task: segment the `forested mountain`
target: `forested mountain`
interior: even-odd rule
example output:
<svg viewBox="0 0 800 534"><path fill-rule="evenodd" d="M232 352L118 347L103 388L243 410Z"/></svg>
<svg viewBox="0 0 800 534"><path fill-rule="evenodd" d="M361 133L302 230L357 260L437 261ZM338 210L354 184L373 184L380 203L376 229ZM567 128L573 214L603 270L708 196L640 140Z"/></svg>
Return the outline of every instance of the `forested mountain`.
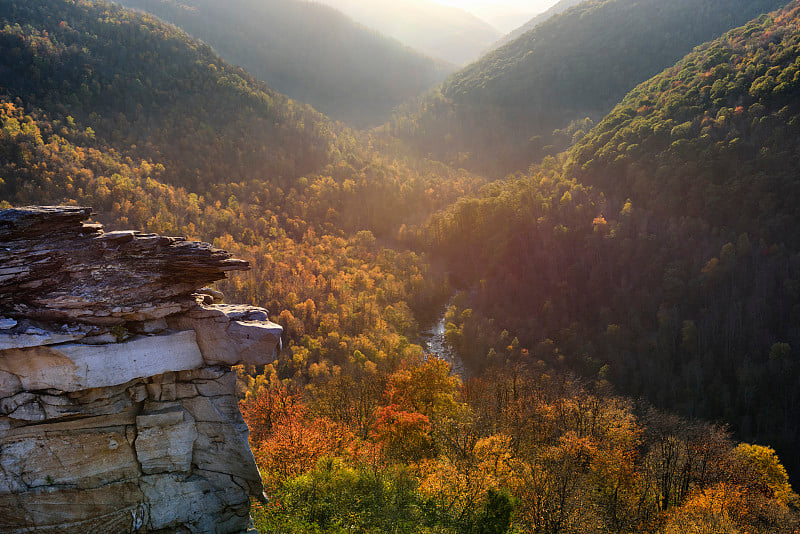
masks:
<svg viewBox="0 0 800 534"><path fill-rule="evenodd" d="M728 421L741 438L775 445L797 478L800 467L800 436L796 422L800 416L800 290L800 234L797 229L800 103L800 4L793 2L782 11L761 17L692 52L676 65L637 87L569 153L564 166L550 157L529 177L488 186L480 198L464 199L434 220L430 228L434 249L444 251L455 274L471 290L452 313L451 337L479 365L509 357L508 337L495 332L499 325L518 337L518 347L529 347L533 359L606 377L628 394L645 397L659 405L693 417ZM481 251L467 263L462 250Z"/></svg>
<svg viewBox="0 0 800 534"><path fill-rule="evenodd" d="M501 177L510 171L523 170L546 155L563 150L588 130L587 118L598 121L637 84L672 64L694 47L760 14L784 5L786 0L595 0L586 2L551 18L520 37L449 77L438 91L405 108L394 120L393 132L422 154L432 154L435 158Z"/></svg>
<svg viewBox="0 0 800 534"><path fill-rule="evenodd" d="M524 34L533 29L540 24L556 15L561 13L585 0L560 0L545 11L537 15L527 22L502 37L495 45L496 48L515 40Z"/></svg>
<svg viewBox="0 0 800 534"><path fill-rule="evenodd" d="M796 35L800 6L732 32L636 90L563 161L548 158L528 177L485 185L485 180L439 163L405 156L393 140L353 131L282 96L174 27L108 3L66 0L0 0L0 206L63 203L94 206L109 229L134 228L207 240L249 261L253 269L218 285L229 300L266 306L285 331L280 357L263 370L241 369L239 387L255 453L271 500L251 507L261 532L473 533L482 532L646 532L670 534L708 530L762 534L799 532L798 499L771 444L792 464L797 447L799 264L788 199L767 198L762 206L746 198L761 179L749 172L762 157L771 167L794 168ZM418 332L454 293L445 273L462 288L447 311L447 337L469 363L472 378L454 377L445 361L425 355ZM716 185L747 209L738 219L727 209L705 211L678 201L686 185L658 166L677 166L681 175ZM691 169L691 150L707 151L711 167ZM732 422L736 435L761 444L737 443L725 427L693 418ZM727 178L723 155L738 149L735 173ZM788 173L764 174L791 195ZM637 187L650 179L660 196L650 201ZM718 196L711 186L695 193L712 207ZM643 399L690 416L684 420L652 406ZM618 135L648 149L610 143ZM673 214L658 209L663 201L679 206ZM683 135L700 127L698 143ZM621 398L611 384L639 398Z"/></svg>
<svg viewBox="0 0 800 534"><path fill-rule="evenodd" d="M21 99L27 109L40 109L50 117L65 120L69 115L78 127L91 130L93 136L132 157L162 162L167 168L164 179L173 184L207 189L215 184L269 176L271 180L284 185L333 161L336 130L329 120L307 106L296 104L255 80L242 69L223 64L211 49L151 17L136 14L111 4L61 1L21 2L0 1L0 48L0 85L7 96ZM113 29L113 41L107 34Z"/></svg>
<svg viewBox="0 0 800 534"><path fill-rule="evenodd" d="M415 253L383 249L375 239L392 241L404 235L406 225L417 224L475 187L480 180L435 163L413 161L368 147L370 141L334 124L310 108L298 106L223 60L185 34L152 17L103 2L46 1L34 3L5 0L0 3L0 101L0 199L13 204L74 203L94 206L103 222L114 228L129 226L213 241L252 262L254 269L226 287L237 300L268 305L287 328L286 350L297 352L286 368L288 373L337 354L353 353L355 342L396 355L410 344L402 335L415 333L416 317L438 307L448 287L437 276L421 274L430 268ZM298 326L293 314L310 302L317 303L307 326ZM320 328L340 339L331 347L323 347L317 336Z"/></svg>
<svg viewBox="0 0 800 534"><path fill-rule="evenodd" d="M797 178L798 144L800 121L800 37L794 11L790 9L778 14L762 17L716 41L703 46L666 71L637 87L572 151L566 171L585 183L595 184L618 204L629 196L635 204L665 219L689 218L706 222L712 230L737 235L749 232L750 238L800 248L800 234L795 223L800 215L800 182Z"/></svg>
<svg viewBox="0 0 800 534"><path fill-rule="evenodd" d="M386 0L378 2L371 0L319 0L340 10L357 21L386 35L396 38L404 44L431 56L459 66L474 60L501 36L500 32L482 20L461 9L438 4L430 0Z"/></svg>
<svg viewBox="0 0 800 534"><path fill-rule="evenodd" d="M245 67L250 74L292 98L309 104L329 116L360 127L374 126L388 119L393 108L404 101L415 97L444 78L453 68L441 61L434 60L358 24L332 8L317 3L294 0L235 0L224 2L209 0L122 0L121 4L146 11L178 26L209 45L227 61Z"/></svg>

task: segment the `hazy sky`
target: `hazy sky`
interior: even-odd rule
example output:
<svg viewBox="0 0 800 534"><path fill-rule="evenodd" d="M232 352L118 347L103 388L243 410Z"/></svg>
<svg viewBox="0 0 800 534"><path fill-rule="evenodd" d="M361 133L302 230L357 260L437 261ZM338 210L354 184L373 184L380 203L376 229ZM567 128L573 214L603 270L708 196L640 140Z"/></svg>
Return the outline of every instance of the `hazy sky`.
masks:
<svg viewBox="0 0 800 534"><path fill-rule="evenodd" d="M433 0L437 3L469 9L478 6L496 6L499 8L515 7L522 11L542 11L555 4L557 0L502 0L498 2L493 2L486 0Z"/></svg>
<svg viewBox="0 0 800 534"><path fill-rule="evenodd" d="M494 2L486 0L434 0L436 3L458 7L469 11L476 10L487 12L495 11L500 13L513 11L538 13L545 10L557 2L559 0L502 0Z"/></svg>
<svg viewBox="0 0 800 534"><path fill-rule="evenodd" d="M555 4L558 0L502 0L494 2L489 0L433 0L437 3L462 8L484 19L498 27L502 31L510 31L528 20L537 14L544 11Z"/></svg>

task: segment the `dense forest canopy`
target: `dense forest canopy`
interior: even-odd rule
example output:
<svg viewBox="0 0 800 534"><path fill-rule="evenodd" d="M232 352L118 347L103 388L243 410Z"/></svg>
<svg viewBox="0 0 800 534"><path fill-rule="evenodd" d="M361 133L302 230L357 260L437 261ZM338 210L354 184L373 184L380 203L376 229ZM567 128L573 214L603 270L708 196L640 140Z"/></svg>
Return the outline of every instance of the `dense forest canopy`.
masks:
<svg viewBox="0 0 800 534"><path fill-rule="evenodd" d="M78 126L91 129L98 138L138 158L175 161L176 165L168 167L166 179L174 184L208 186L217 182L233 182L265 175L288 182L334 160L335 127L329 120L305 105L297 104L255 80L243 70L223 63L208 47L150 17L132 12L112 4L80 2L20 2L4 1L0 3L0 36L4 52L0 58L0 84L8 96L21 98L27 106L38 108L62 119L70 115Z"/></svg>
<svg viewBox="0 0 800 534"><path fill-rule="evenodd" d="M776 15L764 16L702 47L667 70L636 88L573 150L567 171L586 183L597 184L607 194L619 200L629 196L635 204L657 213L662 218L692 217L732 236L747 232L751 238L790 245L794 250L800 243L796 225L800 187L795 171L799 162L796 143L800 121L800 36L794 11L787 10Z"/></svg>
<svg viewBox="0 0 800 534"><path fill-rule="evenodd" d="M446 298L447 288L416 252L385 249L383 243L406 239L407 229L477 187L480 179L433 162L414 161L369 147L369 140L279 95L228 64L181 32L146 15L126 11L107 3L51 1L37 6L16 2L3 2L3 85L1 134L2 200L20 205L63 202L93 205L110 228L135 227L205 239L250 260L255 269L225 286L232 298L268 306L287 329L286 353L291 355L284 372L291 376L335 351L340 356L364 344L388 352L410 350L403 335L416 333L416 316L422 317ZM40 86L27 81L38 72L52 77ZM334 345L322 345L328 332L340 336ZM195 114L182 103L188 98L200 107ZM64 63L71 58L81 70L67 69ZM105 95L117 87L121 96L112 100ZM300 314L308 325L300 326L292 314ZM95 88L96 93L82 94L83 86ZM159 64L175 69L162 73Z"/></svg>
<svg viewBox="0 0 800 534"><path fill-rule="evenodd" d="M502 356L504 344L494 324L507 328L541 361L608 378L623 391L690 416L727 421L743 438L774 444L795 473L800 465L798 432L800 369L797 364L800 263L797 229L797 93L794 76L800 53L797 43L798 5L793 3L783 11L760 18L691 53L678 64L636 88L567 155L565 165L550 157L529 176L487 186L478 198L464 199L433 219L428 232L436 250L443 251L461 283L471 290L453 319L452 336L479 366ZM473 261L465 262L460 252L466 248L478 251Z"/></svg>
<svg viewBox="0 0 800 534"><path fill-rule="evenodd" d="M211 49L157 18L100 1L42 0L36 3L0 0L0 204L91 204L110 229L135 228L207 240L251 262L252 270L218 284L229 300L266 306L284 328L283 351L266 369L239 369L243 412L251 429L251 443L270 492L270 504L252 507L261 532L584 533L799 532L799 505L789 482L800 470L797 421L800 416L800 254L796 229L797 108L800 1L721 36L636 88L593 128L587 121L572 126L576 144L568 153L545 158L527 172L494 182L438 162L408 155L397 139L354 131L280 94L217 56ZM447 304L445 338L467 365L468 376L455 376L447 362L426 353L419 333Z"/></svg>
<svg viewBox="0 0 800 534"><path fill-rule="evenodd" d="M514 40L447 78L440 88L414 105L409 105L395 118L392 131L420 153L499 177L513 171L523 170L543 157L563 150L589 129L584 119L599 120L636 85L671 65L695 46L719 36L731 28L785 4L783 0L592 0L578 5L550 18Z"/></svg>
<svg viewBox="0 0 800 534"><path fill-rule="evenodd" d="M178 26L209 45L230 63L243 66L251 74L278 91L315 108L331 117L359 127L372 127L388 119L394 107L419 94L444 78L454 67L421 54L395 41L357 24L335 9L317 3L294 0L239 0L220 2L209 0L123 0L121 4L151 13Z"/></svg>

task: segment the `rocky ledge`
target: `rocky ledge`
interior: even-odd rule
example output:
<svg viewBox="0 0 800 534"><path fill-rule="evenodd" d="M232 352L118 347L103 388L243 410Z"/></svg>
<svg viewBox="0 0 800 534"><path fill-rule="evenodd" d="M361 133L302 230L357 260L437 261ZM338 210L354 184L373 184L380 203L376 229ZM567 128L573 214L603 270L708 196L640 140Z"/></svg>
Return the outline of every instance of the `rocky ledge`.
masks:
<svg viewBox="0 0 800 534"><path fill-rule="evenodd" d="M248 444L248 430L238 409L233 365L244 363L263 365L274 360L281 332L261 308L213 304L215 291L199 289L234 269L247 269L248 264L206 244L136 232L104 232L101 226L83 223L92 214L88 208L44 207L0 211L0 533L165 532L236 533L248 530L250 496L263 497L261 480Z"/></svg>

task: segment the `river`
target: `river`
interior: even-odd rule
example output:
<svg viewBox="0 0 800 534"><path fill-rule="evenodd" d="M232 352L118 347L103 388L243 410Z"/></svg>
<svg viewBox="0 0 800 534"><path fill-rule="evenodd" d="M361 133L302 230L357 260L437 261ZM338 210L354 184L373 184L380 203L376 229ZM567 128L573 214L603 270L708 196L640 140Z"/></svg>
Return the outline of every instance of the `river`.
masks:
<svg viewBox="0 0 800 534"><path fill-rule="evenodd" d="M463 379L467 377L467 373L463 362L445 339L446 312L450 305L449 301L441 313L438 321L429 327L421 331L419 341L423 348L426 352L437 356L443 359L449 363L451 367L451 372Z"/></svg>

